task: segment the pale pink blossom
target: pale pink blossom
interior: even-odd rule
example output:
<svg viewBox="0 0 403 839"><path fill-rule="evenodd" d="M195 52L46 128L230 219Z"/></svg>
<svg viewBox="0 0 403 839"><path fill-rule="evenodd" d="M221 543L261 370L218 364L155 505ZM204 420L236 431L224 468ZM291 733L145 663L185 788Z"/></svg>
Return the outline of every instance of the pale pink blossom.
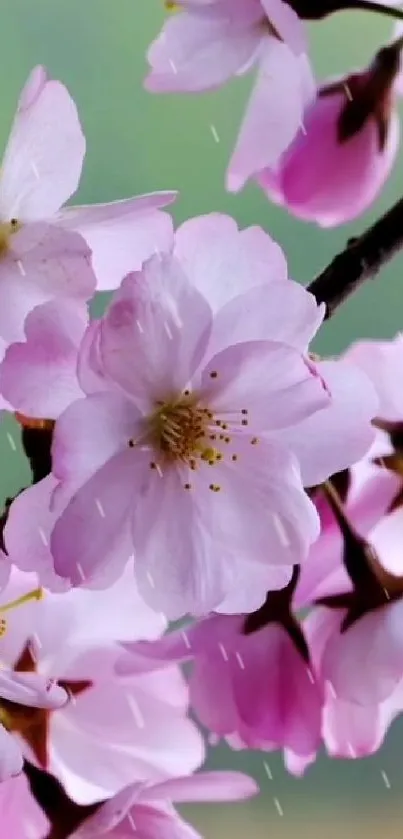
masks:
<svg viewBox="0 0 403 839"><path fill-rule="evenodd" d="M293 139L301 123L305 105L313 96L314 84L306 53L306 42L303 24L288 3L278 0L213 0L207 3L202 0L181 0L175 13L167 19L160 34L149 49L148 58L151 69L145 83L148 90L155 92L196 92L218 88L232 77L242 75L257 66L257 77L227 174L227 188L232 191L239 191L249 178L267 166L273 166Z"/></svg>
<svg viewBox="0 0 403 839"><path fill-rule="evenodd" d="M71 798L82 805L109 797L133 780L154 781L192 771L204 760L203 741L195 725L187 718L188 690L177 666L161 675L146 666L132 678L119 678L114 671L121 652L116 639L156 638L165 627L165 619L150 610L141 600L132 579L133 570L129 564L121 580L104 592L74 591L55 595L45 591L41 602L28 602L5 615L7 622L6 631L0 640L0 659L18 671L7 677L18 701L27 705L35 704L27 686L30 681L44 683L51 677L66 689L54 688L70 700L63 707L50 713L29 713L26 709L18 716L13 707L7 710L8 739L30 761L57 777ZM1 594L2 600L25 592L32 584L32 576L14 571L8 588ZM45 705L40 693L37 704Z"/></svg>
<svg viewBox="0 0 403 839"><path fill-rule="evenodd" d="M258 788L254 780L248 776L238 772L203 771L194 775L147 785L133 784L120 792L112 799L106 802L75 831L71 839L96 839L105 835L122 839L134 833L145 839L200 839L199 834L179 816L172 803L234 801L250 798L258 792Z"/></svg>
<svg viewBox="0 0 403 839"><path fill-rule="evenodd" d="M252 572L253 564L264 564L270 589L270 566L288 566L303 559L318 530L312 504L303 491L296 457L281 441L281 431L328 405L331 397L303 352L278 340L250 340L230 346L228 330L223 334L228 343L213 355L208 346L216 341L210 307L186 278L174 258L152 259L141 273L127 277L106 316L95 333L107 387L72 405L57 421L53 449L54 473L60 484L54 499L74 496L56 523L50 542L57 573L80 585L111 559L112 548L121 563L121 535L131 526L137 580L146 599L172 616L207 611L223 602L239 578L239 562ZM253 301L257 312L266 300L266 290ZM305 347L306 314L303 310L301 341ZM249 301L239 296L238 319ZM276 306L276 288L271 288L271 302ZM285 282L291 299L295 285ZM217 317L217 335L223 336L219 328L221 309ZM87 366L93 364L91 353L87 353Z"/></svg>
<svg viewBox="0 0 403 839"><path fill-rule="evenodd" d="M189 681L191 704L202 724L219 738L224 738L235 748L270 750L281 748L292 751L302 760L309 758L318 749L321 738L321 713L323 701L323 691L310 667L309 652L301 636L300 648L281 622L274 620L254 631L246 632L248 615L226 616L214 615L154 642L124 645L130 654L123 656L118 665L119 672L128 673L137 669L142 653L150 658L155 657L162 667L173 661L192 660L193 666Z"/></svg>
<svg viewBox="0 0 403 839"><path fill-rule="evenodd" d="M279 247L257 226L240 232L232 219L215 214L188 221L177 232L173 255L152 259L142 273L126 278L106 317L89 325L79 352L78 381L87 398L73 404L57 423L53 449L54 477L18 496L12 507L5 532L7 548L20 568L38 571L42 583L54 589L53 554L57 574L79 585L99 585L117 576L134 549L138 583L149 602L173 616L189 611L245 612L258 608L267 590L287 585L293 563L302 559L317 533L311 505L302 490L299 468L304 485L314 485L359 458L370 445L374 433L370 422L376 411L376 399L367 377L349 362L314 363L308 356L309 343L322 321L323 310L301 286L288 279L285 259ZM175 459L176 414L173 438L169 417L178 410L202 420L204 437L190 440L195 449ZM33 352L30 381L23 398L42 393L45 371ZM160 423L161 401L167 403L170 446L155 437L154 422ZM252 506L241 502L245 479L260 501ZM180 525L192 515L195 527L187 531ZM215 377L214 358L227 369ZM18 390L10 368L9 388ZM216 491L223 475L227 491ZM220 542L220 560L216 555L215 537ZM141 481L146 480L148 495L142 494ZM275 515L261 515L262 504ZM162 558L158 546L160 538L166 549ZM269 468L263 475L263 458L268 458ZM48 342L46 327L43 338L45 355ZM139 489L141 505L134 504ZM235 514L241 504L242 520Z"/></svg>
<svg viewBox="0 0 403 839"><path fill-rule="evenodd" d="M389 176L397 156L400 132L394 85L398 69L399 51L392 47L382 50L368 69L322 85L314 102L308 105L303 121L303 126L280 160L278 167L269 167L260 172L256 180L271 199L285 206L289 212L303 219L316 222L323 227L332 227L350 221L365 211L373 202Z"/></svg>
<svg viewBox="0 0 403 839"><path fill-rule="evenodd" d="M156 250L168 246L172 233L171 219L158 209L174 200L174 193L157 193L107 204L60 209L78 188L85 152L85 141L75 104L64 85L48 78L44 67L38 66L31 73L21 93L16 114L2 164L0 182L0 298L2 315L0 329L1 336L10 340L9 333L19 325L19 333L10 337L19 340L24 315L37 303L44 302L54 296L89 298L95 287L95 279L88 263L91 254L99 288L116 287L127 270L137 267Z"/></svg>

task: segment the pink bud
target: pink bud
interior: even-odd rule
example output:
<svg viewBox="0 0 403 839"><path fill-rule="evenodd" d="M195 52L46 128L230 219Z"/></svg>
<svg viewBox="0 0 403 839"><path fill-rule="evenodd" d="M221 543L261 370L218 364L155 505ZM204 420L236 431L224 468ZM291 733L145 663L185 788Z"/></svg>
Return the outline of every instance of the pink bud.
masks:
<svg viewBox="0 0 403 839"><path fill-rule="evenodd" d="M395 161L399 140L399 122L394 103L394 85L399 69L399 50L397 44L380 50L370 68L320 88L315 102L309 106L305 114L304 125L282 158L276 172L265 168L256 178L270 198L283 205L297 217L316 222L323 227L331 227L347 222L364 212L372 203L383 186Z"/></svg>

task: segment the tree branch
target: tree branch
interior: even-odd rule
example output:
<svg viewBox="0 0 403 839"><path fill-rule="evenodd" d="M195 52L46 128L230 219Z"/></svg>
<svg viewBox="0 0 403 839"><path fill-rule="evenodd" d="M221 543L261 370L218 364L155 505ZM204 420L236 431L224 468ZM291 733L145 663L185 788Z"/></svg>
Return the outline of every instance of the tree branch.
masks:
<svg viewBox="0 0 403 839"><path fill-rule="evenodd" d="M315 296L318 303L324 302L326 306L326 319L330 318L339 306L367 280L373 278L387 262L391 260L397 252L403 248L403 198L401 198L388 212L371 227L359 237L349 241L344 251L337 255L326 269L311 282L307 289Z"/></svg>
<svg viewBox="0 0 403 839"><path fill-rule="evenodd" d="M53 776L25 761L24 766L24 772L28 780L32 795L45 814L51 825L50 831L46 839L68 839L73 832L77 830L84 820L95 812L100 805L96 804L84 806L79 805L69 799L62 786Z"/></svg>

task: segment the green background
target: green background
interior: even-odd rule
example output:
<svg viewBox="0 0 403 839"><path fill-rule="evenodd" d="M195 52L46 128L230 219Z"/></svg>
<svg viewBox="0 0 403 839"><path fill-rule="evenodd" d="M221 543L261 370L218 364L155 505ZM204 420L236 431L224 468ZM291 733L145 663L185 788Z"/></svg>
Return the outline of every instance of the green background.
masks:
<svg viewBox="0 0 403 839"><path fill-rule="evenodd" d="M211 210L231 213L242 226L259 223L281 243L288 257L291 276L304 283L314 277L354 233L360 231L392 203L403 187L401 157L386 187L373 209L353 225L327 232L291 219L281 210L269 205L261 192L253 184L237 197L224 193L224 172L252 78L238 80L217 93L191 97L185 96L158 97L142 91L146 47L157 33L165 15L160 0L0 0L0 142L5 144L19 91L32 67L38 63L46 64L51 75L67 84L78 105L88 144L85 168L77 200L82 203L110 200L156 189L178 188L181 196L173 210L176 222ZM296 830L300 836L337 838L343 830L350 836L401 838L402 760L403 728L398 722L378 756L364 761L330 761L321 758L304 779L298 781L285 774L280 756L234 753L218 748L211 757L212 765L237 767L250 771L261 781L262 795L257 803L191 809L192 819L212 839L223 836L288 837ZM401 256L373 283L369 283L323 330L316 346L320 352L336 353L358 336L388 337L401 329L403 320L402 260ZM390 36L390 22L370 14L346 13L311 28L312 55L319 78L359 67L370 59L376 46ZM0 436L0 490L4 496L16 492L29 477L19 450L18 430L8 421L3 424ZM267 756L272 781L263 765ZM220 137L217 144L211 125Z"/></svg>

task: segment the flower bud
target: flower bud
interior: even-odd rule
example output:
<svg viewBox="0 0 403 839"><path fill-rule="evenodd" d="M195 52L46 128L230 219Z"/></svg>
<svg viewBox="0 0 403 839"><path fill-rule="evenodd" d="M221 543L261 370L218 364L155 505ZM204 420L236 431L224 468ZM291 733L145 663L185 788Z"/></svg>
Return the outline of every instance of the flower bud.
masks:
<svg viewBox="0 0 403 839"><path fill-rule="evenodd" d="M266 169L257 176L257 180L269 197L277 203L283 204L295 216L316 222L323 227L332 227L351 220L361 214L374 200L386 181L396 158L399 140L399 122L395 106L395 83L398 78L400 66L400 42L380 50L369 68L319 88L316 100L307 108L303 127L281 159L276 171Z"/></svg>

